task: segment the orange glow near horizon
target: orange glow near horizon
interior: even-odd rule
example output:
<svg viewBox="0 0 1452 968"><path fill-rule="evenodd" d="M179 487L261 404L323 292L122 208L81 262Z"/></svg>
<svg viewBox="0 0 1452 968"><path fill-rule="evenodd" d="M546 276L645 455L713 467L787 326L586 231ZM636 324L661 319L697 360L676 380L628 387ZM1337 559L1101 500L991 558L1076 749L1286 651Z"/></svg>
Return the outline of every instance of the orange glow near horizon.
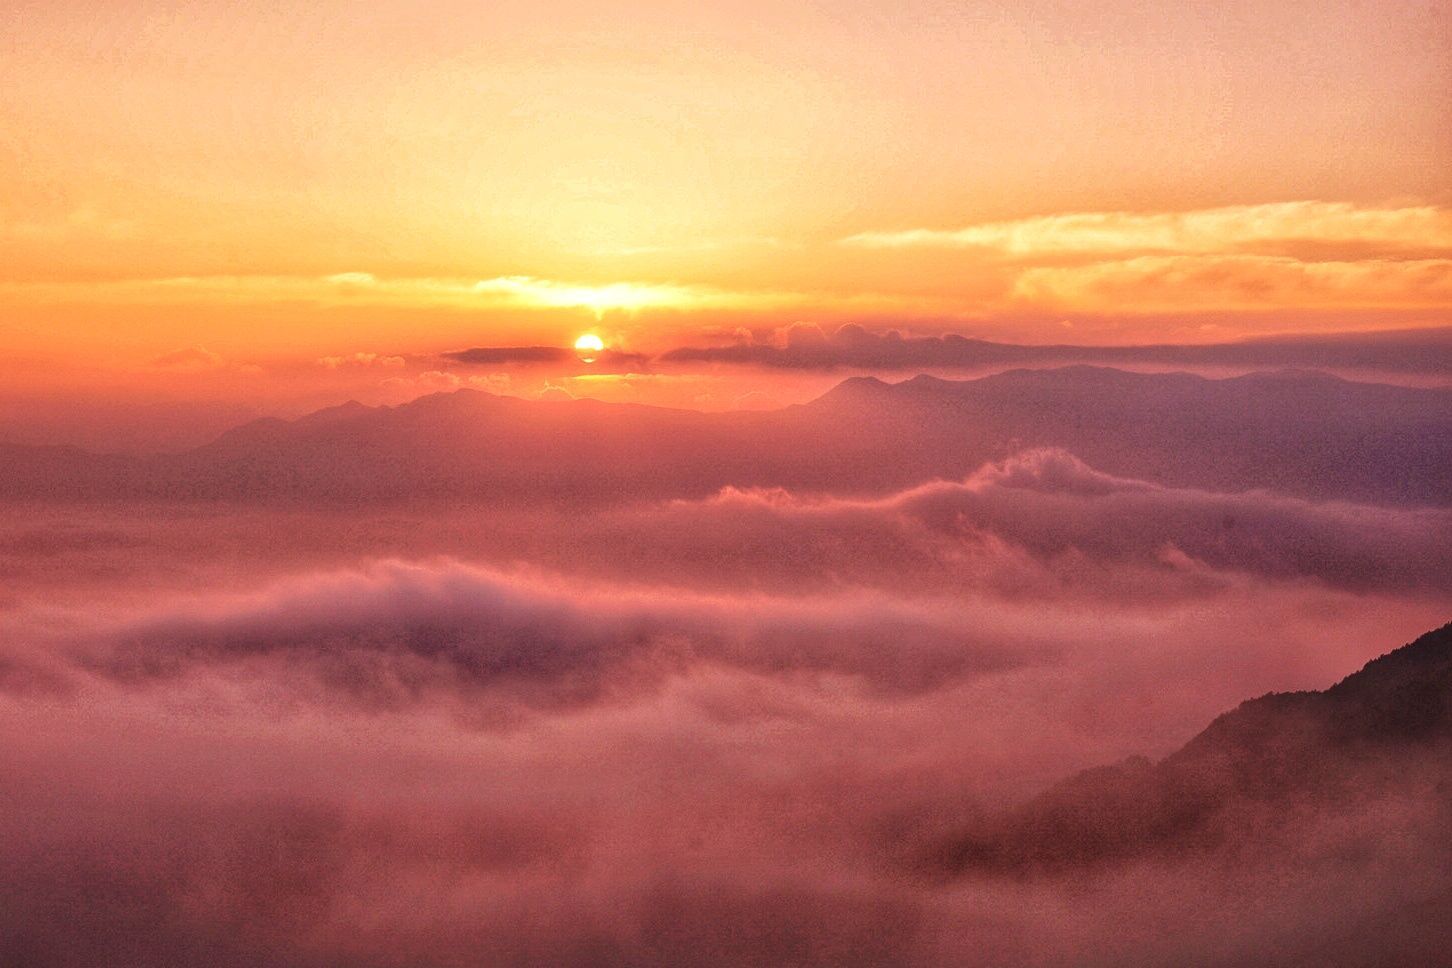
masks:
<svg viewBox="0 0 1452 968"><path fill-rule="evenodd" d="M1413 2L1341 7L1232 3L1217 9L1098 0L1094 4L912 1L886 12L865 0L793 7L743 0L705 9L670 2L501 4L324 3L246 12L208 0L9 6L0 19L11 41L0 75L0 301L0 375L11 389L171 386L178 368L159 359L217 360L264 399L279 376L322 358L428 358L470 346L566 346L584 327L603 326L613 348L647 355L808 324L965 335L1016 343L1210 342L1265 334L1444 326L1452 316L1452 182L1448 181L1447 18Z"/></svg>

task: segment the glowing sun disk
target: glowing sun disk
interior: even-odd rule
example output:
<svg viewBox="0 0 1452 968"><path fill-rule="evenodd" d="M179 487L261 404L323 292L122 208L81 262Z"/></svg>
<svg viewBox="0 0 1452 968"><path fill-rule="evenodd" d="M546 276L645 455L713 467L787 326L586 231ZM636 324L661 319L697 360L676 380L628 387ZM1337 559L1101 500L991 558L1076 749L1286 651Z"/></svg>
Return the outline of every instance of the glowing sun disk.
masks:
<svg viewBox="0 0 1452 968"><path fill-rule="evenodd" d="M587 363L593 362L604 349L603 340L597 335L593 333L586 333L578 337L574 344L574 349L581 360Z"/></svg>

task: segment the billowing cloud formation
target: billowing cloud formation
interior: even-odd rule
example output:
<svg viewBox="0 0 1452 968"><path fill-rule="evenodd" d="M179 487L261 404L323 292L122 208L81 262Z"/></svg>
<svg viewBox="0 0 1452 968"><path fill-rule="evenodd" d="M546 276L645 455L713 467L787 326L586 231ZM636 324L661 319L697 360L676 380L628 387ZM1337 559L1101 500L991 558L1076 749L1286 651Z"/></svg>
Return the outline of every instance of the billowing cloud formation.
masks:
<svg viewBox="0 0 1452 968"><path fill-rule="evenodd" d="M17 519L10 533L0 532L0 553L16 592L43 575L49 596L87 581L111 582L124 573L159 589L186 577L193 583L213 583L234 572L286 575L299 570L342 569L361 559L450 557L494 563L498 582L520 562L585 579L578 600L593 603L600 587L627 585L645 593L635 604L665 623L655 608L681 592L700 609L752 608L742 594L768 601L805 594L823 603L870 588L888 597L949 599L984 590L1038 603L1062 601L1151 602L1207 599L1245 580L1306 583L1362 592L1395 593L1434 601L1448 592L1451 513L1447 509L1387 507L1298 499L1263 491L1231 493L1152 484L1097 472L1063 450L1039 449L983 466L963 479L918 485L877 498L849 498L786 490L729 488L707 498L589 509L445 508L392 520L387 509L356 509L344 528L332 512L253 511L219 518L178 513L166 529L145 521L54 510L44 518ZM178 573L173 562L191 555L187 530L207 527L214 557ZM669 620L694 629L700 612L690 609ZM601 616L614 615L619 596L602 605ZM259 532L275 535L265 548L254 546Z"/></svg>
<svg viewBox="0 0 1452 968"><path fill-rule="evenodd" d="M407 529L411 541L338 546L341 561L388 552L424 556L467 554L501 563L530 561L563 577L529 576L500 566L390 562L286 578L265 590L195 596L95 630L74 644L84 664L125 681L162 681L203 668L251 670L287 667L369 706L408 706L438 695L489 695L500 709L586 705L655 690L672 678L703 664L758 675L836 679L872 694L913 694L1057 657L1084 647L1077 624L1062 611L1207 606L1260 583L1402 597L1434 605L1452 598L1452 512L1308 501L1262 492L1223 494L1124 479L1097 472L1063 451L1042 448L987 465L963 481L939 481L874 500L796 495L784 490L725 490L713 497L570 515L478 512ZM77 560L129 560L134 568L170 553L124 531L87 527L64 541L52 531L22 532L0 545L75 573ZM262 527L297 531L301 548L335 540L307 519L240 526L238 541Z"/></svg>
<svg viewBox="0 0 1452 968"><path fill-rule="evenodd" d="M945 884L920 862L920 846L984 813L979 796L1012 778L1143 746L1145 722L1275 683L1325 684L1347 661L1324 632L1329 620L1361 650L1379 650L1362 598L1249 586L1212 609L1062 610L1035 603L999 632L1022 646L1049 632L1064 647L908 692L844 690L832 675L804 674L822 654L850 654L869 609L738 601L722 631L705 595L654 611L713 649L656 648L628 633L650 598L617 591L597 595L457 565L383 565L368 571L300 577L246 597L204 596L164 606L101 637L133 661L59 692L0 691L7 810L0 817L0 855L9 873L0 891L0 957L77 966L119 956L144 967L200 956L221 965L440 965L467 962L483 949L514 963L839 964L868 956L877 964L1120 963L1128 931L1147 963L1177 963L1154 939L1165 918L1189 925L1176 942L1224 951L1229 965L1268 942L1299 953L1326 902L1371 915L1419 902L1440 884L1419 803L1383 803L1379 814L1295 820L1266 854L1108 868L1068 882L985 873ZM535 714L499 723L508 678L533 682ZM359 667L410 701L358 704ZM1348 852L1350 829L1389 831L1386 842ZM980 599L961 611L976 636L991 613ZM465 704L449 704L448 676L473 682ZM879 641L875 663L898 664L893 642ZM758 652L740 652L739 630L756 628ZM814 615L832 641L801 636ZM1174 729L1194 732L1206 713Z"/></svg>
<svg viewBox="0 0 1452 968"><path fill-rule="evenodd" d="M308 578L240 602L207 602L108 633L91 663L110 674L133 680L180 674L197 662L228 664L272 656L318 666L328 682L350 692L382 701L401 701L432 685L488 690L529 703L565 704L602 699L613 682L654 679L685 662L723 663L762 673L821 672L855 677L878 689L917 691L965 674L997 668L1008 662L988 624L974 634L961 615L943 605L895 603L870 595L837 600L707 599L675 594L668 598L549 588L460 565L430 568L384 562L363 573ZM1034 652L1031 642L1019 641L1015 663Z"/></svg>
<svg viewBox="0 0 1452 968"><path fill-rule="evenodd" d="M585 562L616 547L612 567L651 581L818 589L858 585L944 593L981 586L1052 599L1068 595L1102 596L1121 601L1141 596L1190 595L1221 586L1228 573L1282 580L1309 580L1340 588L1442 596L1452 591L1452 513L1444 509L1394 509L1334 501L1314 502L1264 492L1222 493L1121 479L1095 471L1064 451L1042 448L987 466L963 481L931 483L879 499L863 500L794 495L784 490L726 490L706 501L675 501L653 509L605 514L574 524L572 548ZM575 562L533 544L531 554L579 568Z"/></svg>
<svg viewBox="0 0 1452 968"><path fill-rule="evenodd" d="M1261 851L1158 855L1154 865L1106 863L1068 880L997 869L943 867L943 854L1009 804L1075 769L1137 752L1164 753L1238 699L1267 689L1324 685L1386 645L1387 627L1424 627L1434 606L1262 577L1151 604L1003 595L959 572L955 594L894 592L872 528L961 544L967 514L1054 558L1062 544L1018 517L1028 503L1080 502L1078 570L1124 570L1154 542L1114 537L1160 500L1193 522L1224 509L1223 497L1169 493L1100 475L1051 452L990 466L963 484L924 487L879 502L810 501L780 493L728 494L646 510L628 526L668 564L671 533L711 551L739 544L785 572L856 563L853 580L881 586L837 594L764 594L741 587L728 554L723 571L738 587L698 593L629 583L629 555L615 584L434 561L306 571L246 592L163 592L137 610L152 573L112 570L108 556L181 573L256 573L295 540L311 553L343 537L383 547L400 522L349 514L347 529L328 519L271 522L278 540L259 547L256 524L237 523L247 556L214 542L199 556L194 521L177 555L123 535L166 524L123 516L109 529L47 529L8 542L39 577L59 568L70 594L0 617L0 777L8 802L0 817L0 961L78 966L120 958L147 968L202 958L223 966L425 966L471 963L481 950L506 963L761 964L1123 963L1126 934L1145 964L1178 963L1155 939L1165 920L1187 925L1175 941L1239 964L1268 943L1298 953L1310 950L1327 903L1371 918L1422 904L1442 883L1423 801L1379 798L1377 809L1292 818ZM1412 927L1376 942L1413 960L1427 933ZM87 592L74 576L88 557L116 588ZM604 559L584 520L581 557ZM1021 557L998 540L1000 568ZM1084 538L1100 510L1107 535ZM10 582L23 603L36 586Z"/></svg>
<svg viewBox="0 0 1452 968"><path fill-rule="evenodd" d="M1346 931L1332 947L1414 965L1431 961L1445 932L1423 918L1447 892L1443 750L1341 760L1333 747L1291 759L1330 784L1311 798L1215 785L1240 768L1217 747L1179 771L1122 759L1170 754L1225 710L1264 691L1320 688L1447 617L1451 512L1168 486L1099 472L1062 449L1033 448L944 479L869 498L777 487L568 510L535 503L325 508L247 504L40 507L0 518L0 790L0 962L73 968L97 964L408 968L489 963L679 965L1041 965L1196 964L1326 963L1328 908ZM1395 737L1408 718L1446 709L1415 679L1386 715L1360 718ZM307 419L320 428L365 413L357 404Z"/></svg>
<svg viewBox="0 0 1452 968"><path fill-rule="evenodd" d="M976 225L950 230L922 229L860 233L842 240L847 245L871 248L948 247L989 249L1020 257L1066 254L1163 253L1212 254L1293 243L1377 245L1406 250L1452 250L1452 213L1433 206L1365 207L1343 202L1297 201L1177 212L1079 212Z"/></svg>
<svg viewBox="0 0 1452 968"><path fill-rule="evenodd" d="M1041 556L1081 552L1096 562L1174 560L1181 554L1209 566L1283 578L1305 576L1352 588L1452 589L1452 511L1404 511L1328 502L1320 504L1256 492L1234 495L1170 488L1099 474L1063 451L1041 449L986 468L961 484L926 485L889 502L929 527L945 530L979 528Z"/></svg>

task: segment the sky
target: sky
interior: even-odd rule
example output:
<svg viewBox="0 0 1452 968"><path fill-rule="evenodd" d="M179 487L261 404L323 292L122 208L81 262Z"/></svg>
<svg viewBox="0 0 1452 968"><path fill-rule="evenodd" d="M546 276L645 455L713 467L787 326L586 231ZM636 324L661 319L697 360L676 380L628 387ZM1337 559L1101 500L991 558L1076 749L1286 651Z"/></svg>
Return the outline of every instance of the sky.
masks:
<svg viewBox="0 0 1452 968"><path fill-rule="evenodd" d="M0 373L9 394L50 399L207 398L264 410L424 392L461 379L432 365L340 382L321 359L420 358L475 346L567 346L585 330L632 354L772 338L794 323L968 335L1018 343L1201 343L1269 334L1446 326L1452 301L1452 93L1448 10L1430 2L1255 3L852 2L414 3L2 2L0 25ZM763 391L758 378L741 375L646 400L721 408ZM543 393L549 372L513 385ZM463 377L501 387L505 373Z"/></svg>
<svg viewBox="0 0 1452 968"><path fill-rule="evenodd" d="M1439 963L1452 945L1452 814L1452 26L1452 5L1431 0L797 0L0 0L0 965L267 968L426 968L469 965L1204 966Z"/></svg>

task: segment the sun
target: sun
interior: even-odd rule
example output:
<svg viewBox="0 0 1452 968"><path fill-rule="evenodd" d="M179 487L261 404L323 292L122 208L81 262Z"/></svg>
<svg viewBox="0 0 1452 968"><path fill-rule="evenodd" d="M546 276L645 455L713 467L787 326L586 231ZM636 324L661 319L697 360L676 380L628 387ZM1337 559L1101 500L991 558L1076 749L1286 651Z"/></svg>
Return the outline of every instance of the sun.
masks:
<svg viewBox="0 0 1452 968"><path fill-rule="evenodd" d="M603 340L597 335L593 333L587 333L579 336L574 343L574 348L581 361L588 363L594 362L604 349Z"/></svg>

